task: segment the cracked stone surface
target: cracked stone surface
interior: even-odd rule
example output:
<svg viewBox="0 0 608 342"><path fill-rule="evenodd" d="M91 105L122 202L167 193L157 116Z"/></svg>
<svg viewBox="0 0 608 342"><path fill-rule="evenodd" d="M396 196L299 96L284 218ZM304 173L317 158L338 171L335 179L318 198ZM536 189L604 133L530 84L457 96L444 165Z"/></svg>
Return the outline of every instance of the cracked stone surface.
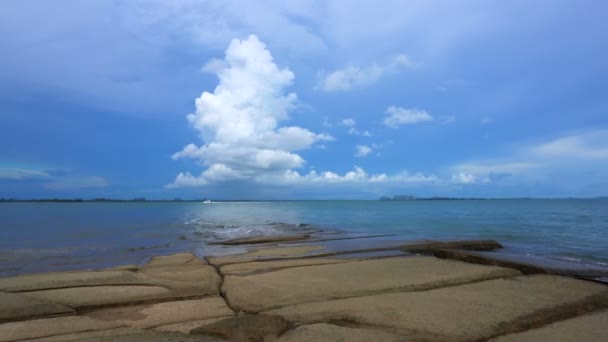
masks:
<svg viewBox="0 0 608 342"><path fill-rule="evenodd" d="M115 322L113 323L139 328L147 328L176 323L198 320L203 320L220 317L231 316L234 314L221 297L210 297L201 299L175 301L144 305L130 306L98 310L86 313L87 316L101 321Z"/></svg>
<svg viewBox="0 0 608 342"><path fill-rule="evenodd" d="M517 341L528 342L537 341L592 342L606 340L608 337L608 311L602 311L602 312L581 316L550 324L537 329L530 330L520 333L506 335L492 340L496 342L513 342Z"/></svg>
<svg viewBox="0 0 608 342"><path fill-rule="evenodd" d="M390 242L373 239L330 241L322 245L293 243L286 246L264 246L243 254L201 259L191 253L181 253L151 258L144 266L126 265L104 270L34 274L0 279L0 341L183 341L384 341L438 340L447 341L475 341L491 339L495 341L597 341L605 339L608 322L608 285L554 275L525 275L507 263L504 267L480 265L473 259L468 262L450 260L449 255L462 255L455 248L486 250L500 245L494 241L450 241ZM400 250L431 252L446 251L444 259L428 256L404 255Z"/></svg>
<svg viewBox="0 0 608 342"><path fill-rule="evenodd" d="M477 265L428 257L398 257L337 264L289 268L267 273L244 276L226 276L223 289L232 306L240 310L251 312L257 312L291 304L357 296L388 291L406 291L427 289L435 287L454 285L474 281L520 275L518 271L506 268Z"/></svg>
<svg viewBox="0 0 608 342"><path fill-rule="evenodd" d="M5 321L17 320L36 317L39 316L47 316L63 314L70 314L75 313L73 309L62 305L41 301L33 298L11 293L0 292L0 322Z"/></svg>
<svg viewBox="0 0 608 342"><path fill-rule="evenodd" d="M560 316L564 310L574 312L598 300L606 301L608 297L608 286L569 278L543 275L491 280L470 284L417 292L402 292L294 305L266 312L267 313L281 316L290 321L306 323L340 321L397 329L405 336L416 339L431 336L436 339L461 341L486 339L506 332L510 329L517 329L536 318L550 320Z"/></svg>

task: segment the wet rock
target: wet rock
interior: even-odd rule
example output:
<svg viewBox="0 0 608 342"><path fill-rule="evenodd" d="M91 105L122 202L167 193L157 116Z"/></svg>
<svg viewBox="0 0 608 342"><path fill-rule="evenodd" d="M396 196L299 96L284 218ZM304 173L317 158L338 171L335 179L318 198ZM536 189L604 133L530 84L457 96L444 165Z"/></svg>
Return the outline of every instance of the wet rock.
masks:
<svg viewBox="0 0 608 342"><path fill-rule="evenodd" d="M208 244L215 245L237 245L252 244L273 243L286 242L306 240L310 237L310 234L301 234L303 235L281 236L276 236L254 237L242 238L226 240L213 242Z"/></svg>
<svg viewBox="0 0 608 342"><path fill-rule="evenodd" d="M486 265L491 265L514 268L519 270L525 274L550 274L592 279L603 277L608 275L608 268L598 269L567 263L562 263L555 261L535 259L529 257L519 256L512 256L500 254L482 253L456 250L442 249L437 249L432 252L436 257L450 259Z"/></svg>
<svg viewBox="0 0 608 342"><path fill-rule="evenodd" d="M231 341L240 342L250 342L274 340L284 332L288 330L290 326L289 323L280 317L265 315L256 315L254 316L241 316L227 319L198 328L194 329L189 333L192 335L209 335L223 338Z"/></svg>
<svg viewBox="0 0 608 342"><path fill-rule="evenodd" d="M456 249L472 251L490 251L502 248L501 244L494 240L460 240L462 241L435 242L408 244L401 246L401 249L405 251L417 253L431 253L435 250L440 249Z"/></svg>

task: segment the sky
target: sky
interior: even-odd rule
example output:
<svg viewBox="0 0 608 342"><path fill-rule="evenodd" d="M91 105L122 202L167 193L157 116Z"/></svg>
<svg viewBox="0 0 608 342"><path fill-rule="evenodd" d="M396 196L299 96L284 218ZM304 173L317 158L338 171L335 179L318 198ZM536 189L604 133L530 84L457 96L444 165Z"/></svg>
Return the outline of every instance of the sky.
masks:
<svg viewBox="0 0 608 342"><path fill-rule="evenodd" d="M397 195L469 197L588 197L608 195L608 23L605 19L608 4L600 1L437 1L253 1L59 0L53 1L9 0L0 4L0 198L27 198L272 199L368 199Z"/></svg>

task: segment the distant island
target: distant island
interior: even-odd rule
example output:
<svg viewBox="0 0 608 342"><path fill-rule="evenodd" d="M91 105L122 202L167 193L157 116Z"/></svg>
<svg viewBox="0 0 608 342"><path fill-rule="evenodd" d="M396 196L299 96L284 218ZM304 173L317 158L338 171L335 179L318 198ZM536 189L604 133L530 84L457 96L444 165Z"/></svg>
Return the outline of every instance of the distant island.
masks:
<svg viewBox="0 0 608 342"><path fill-rule="evenodd" d="M443 197L439 196L431 197L418 197L411 195L398 195L391 197L383 196L378 199L381 201L439 201L462 200L521 200L544 199L608 199L608 196L586 197L574 197L552 198L530 197L504 198L494 198L472 197Z"/></svg>
<svg viewBox="0 0 608 342"><path fill-rule="evenodd" d="M467 198L451 197L418 197L411 195L395 195L397 196L390 197L384 196L379 198L380 201L417 201L424 200L422 201L437 200L487 200L491 198L481 198L471 197Z"/></svg>
<svg viewBox="0 0 608 342"><path fill-rule="evenodd" d="M69 199L56 198L36 199L30 199L0 198L0 202L65 202L69 203L86 202L204 202L209 200L207 199L184 199L178 198L170 199L152 200L144 198L122 199L95 198L91 199L83 199L79 198Z"/></svg>

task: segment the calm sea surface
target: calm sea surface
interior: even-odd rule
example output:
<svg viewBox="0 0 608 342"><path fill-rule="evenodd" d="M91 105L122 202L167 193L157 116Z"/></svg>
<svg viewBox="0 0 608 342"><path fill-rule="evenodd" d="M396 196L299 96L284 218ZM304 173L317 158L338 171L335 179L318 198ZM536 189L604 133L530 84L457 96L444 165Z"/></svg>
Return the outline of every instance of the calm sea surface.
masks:
<svg viewBox="0 0 608 342"><path fill-rule="evenodd" d="M391 239L496 239L505 245L506 252L608 267L608 200L487 200L386 202L376 201L292 201L282 202L162 203L0 203L0 276L41 271L92 268L139 262L145 257L190 249L200 255L227 253L235 250L205 243L219 239L257 235L273 235L286 234L306 223L315 228L341 230L354 233L395 234Z"/></svg>

